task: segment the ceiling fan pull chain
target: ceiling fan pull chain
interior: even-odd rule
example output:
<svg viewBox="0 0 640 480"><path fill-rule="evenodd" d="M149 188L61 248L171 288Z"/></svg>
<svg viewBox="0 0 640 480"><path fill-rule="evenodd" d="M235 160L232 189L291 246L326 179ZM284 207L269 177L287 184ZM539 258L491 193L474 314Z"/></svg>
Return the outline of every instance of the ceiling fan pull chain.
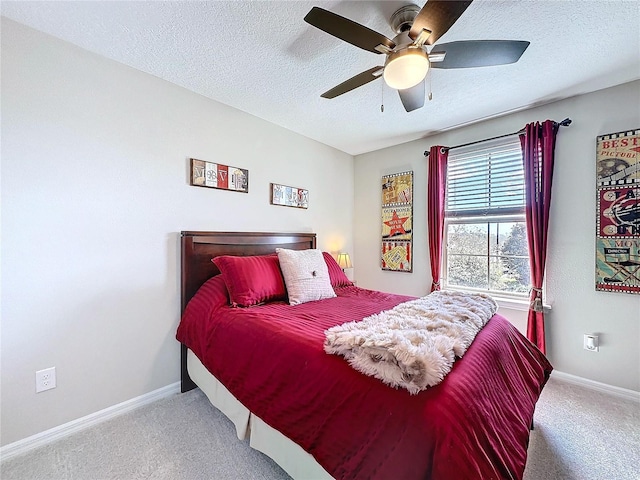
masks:
<svg viewBox="0 0 640 480"><path fill-rule="evenodd" d="M429 69L428 73L427 71L428 81L428 100L431 101L432 99L432 94L431 75L431 69Z"/></svg>
<svg viewBox="0 0 640 480"><path fill-rule="evenodd" d="M381 113L384 113L384 82L380 82L381 84L381 105L380 107Z"/></svg>

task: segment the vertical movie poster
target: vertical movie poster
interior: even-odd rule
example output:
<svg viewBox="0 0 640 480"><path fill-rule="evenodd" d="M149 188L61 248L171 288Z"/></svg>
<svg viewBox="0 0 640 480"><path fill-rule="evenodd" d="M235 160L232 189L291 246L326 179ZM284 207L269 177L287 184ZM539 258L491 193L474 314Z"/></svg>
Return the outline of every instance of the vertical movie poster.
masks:
<svg viewBox="0 0 640 480"><path fill-rule="evenodd" d="M640 130L632 130L597 137L597 181L596 290L615 292L640 294Z"/></svg>
<svg viewBox="0 0 640 480"><path fill-rule="evenodd" d="M391 175L382 176L382 225L381 266L383 270L407 272L412 272L412 230L413 172L405 172Z"/></svg>

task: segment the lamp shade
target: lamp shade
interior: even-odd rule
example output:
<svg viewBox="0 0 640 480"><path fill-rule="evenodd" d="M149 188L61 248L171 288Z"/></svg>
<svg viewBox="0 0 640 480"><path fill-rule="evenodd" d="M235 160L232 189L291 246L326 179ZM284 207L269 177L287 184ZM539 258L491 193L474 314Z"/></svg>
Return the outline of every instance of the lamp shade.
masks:
<svg viewBox="0 0 640 480"><path fill-rule="evenodd" d="M425 51L421 48L417 48L409 47L390 54L387 59L383 73L383 77L386 83L392 88L402 90L410 88L421 82L426 76L430 66L429 60Z"/></svg>
<svg viewBox="0 0 640 480"><path fill-rule="evenodd" d="M337 261L338 264L343 270L347 268L352 268L352 266L349 255L350 254L342 252L338 254Z"/></svg>

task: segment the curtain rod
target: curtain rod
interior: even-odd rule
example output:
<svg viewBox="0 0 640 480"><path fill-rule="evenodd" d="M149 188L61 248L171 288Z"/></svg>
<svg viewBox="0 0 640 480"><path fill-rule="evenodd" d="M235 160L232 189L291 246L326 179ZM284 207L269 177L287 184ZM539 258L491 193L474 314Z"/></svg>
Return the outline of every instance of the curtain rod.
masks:
<svg viewBox="0 0 640 480"><path fill-rule="evenodd" d="M516 135L519 135L525 131L524 129L519 130L519 131L506 134L489 138L467 143L458 145L451 147L446 148L446 150L450 150L468 146L489 141ZM571 118L566 118L560 122L553 122L560 126L569 126L572 122ZM428 157L430 153L428 150L424 152L424 156Z"/></svg>

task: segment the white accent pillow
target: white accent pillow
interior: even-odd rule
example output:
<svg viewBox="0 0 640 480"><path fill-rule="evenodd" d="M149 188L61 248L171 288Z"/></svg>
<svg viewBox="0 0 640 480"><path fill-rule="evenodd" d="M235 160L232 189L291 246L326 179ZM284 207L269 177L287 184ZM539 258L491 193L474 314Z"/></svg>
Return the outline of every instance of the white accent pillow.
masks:
<svg viewBox="0 0 640 480"><path fill-rule="evenodd" d="M285 282L290 305L296 305L307 302L337 297L331 285L328 269L321 251L317 249L301 250L293 250L277 248L276 250Z"/></svg>

